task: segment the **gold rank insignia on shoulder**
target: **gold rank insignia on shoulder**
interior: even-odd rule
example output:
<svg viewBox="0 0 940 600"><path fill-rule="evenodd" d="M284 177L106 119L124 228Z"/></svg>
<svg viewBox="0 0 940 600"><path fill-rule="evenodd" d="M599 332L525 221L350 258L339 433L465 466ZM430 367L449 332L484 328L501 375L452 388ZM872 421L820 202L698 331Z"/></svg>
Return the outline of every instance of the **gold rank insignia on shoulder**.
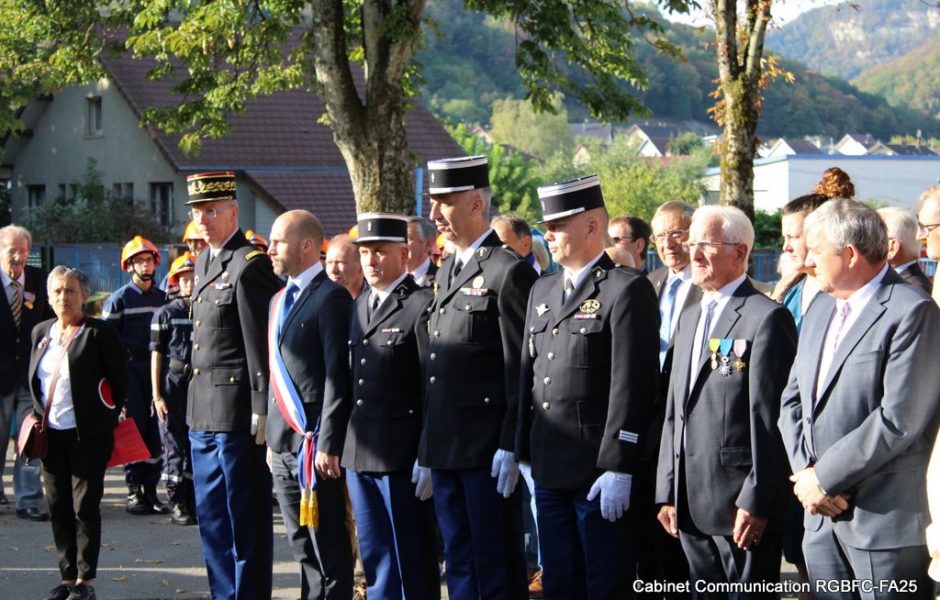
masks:
<svg viewBox="0 0 940 600"><path fill-rule="evenodd" d="M253 251L248 253L245 257L246 261L256 257L265 255L265 252L261 250L255 250Z"/></svg>
<svg viewBox="0 0 940 600"><path fill-rule="evenodd" d="M600 302L595 299L587 299L580 305L579 310L584 313L589 314L594 314L599 310L601 306Z"/></svg>

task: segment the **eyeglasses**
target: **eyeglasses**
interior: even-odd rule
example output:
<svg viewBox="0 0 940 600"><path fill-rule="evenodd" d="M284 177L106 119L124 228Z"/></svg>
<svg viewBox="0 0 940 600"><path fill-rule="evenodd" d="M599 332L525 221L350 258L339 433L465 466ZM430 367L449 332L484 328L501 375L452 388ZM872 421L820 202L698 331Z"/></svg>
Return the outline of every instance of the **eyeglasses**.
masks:
<svg viewBox="0 0 940 600"><path fill-rule="evenodd" d="M635 241L637 238L630 236L626 236L622 237L612 236L612 240L614 244L618 244L622 241L629 242Z"/></svg>
<svg viewBox="0 0 940 600"><path fill-rule="evenodd" d="M151 264L155 264L155 257L150 254L142 254L133 258L131 261L134 264L141 264L146 265Z"/></svg>
<svg viewBox="0 0 940 600"><path fill-rule="evenodd" d="M940 227L940 223L929 224L925 224L918 222L918 226L919 230L924 232L929 235L938 227Z"/></svg>
<svg viewBox="0 0 940 600"><path fill-rule="evenodd" d="M716 254L721 246L737 246L741 244L737 242L715 242L701 240L703 241L691 241L682 244L682 247L685 252L691 252L693 247L699 249L706 254Z"/></svg>
<svg viewBox="0 0 940 600"><path fill-rule="evenodd" d="M681 241L688 233L688 229L678 229L660 233L654 235L653 238L657 243L663 243L668 238L674 241Z"/></svg>
<svg viewBox="0 0 940 600"><path fill-rule="evenodd" d="M189 211L188 214L192 220L196 220L199 218L204 216L213 219L217 217L220 212L225 210L231 206L231 204L205 209L194 208Z"/></svg>

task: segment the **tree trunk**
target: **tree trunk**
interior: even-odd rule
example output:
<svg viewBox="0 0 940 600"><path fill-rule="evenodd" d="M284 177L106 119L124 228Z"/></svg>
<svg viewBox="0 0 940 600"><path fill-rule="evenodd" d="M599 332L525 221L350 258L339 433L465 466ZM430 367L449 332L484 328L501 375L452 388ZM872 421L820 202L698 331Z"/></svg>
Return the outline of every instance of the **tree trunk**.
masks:
<svg viewBox="0 0 940 600"><path fill-rule="evenodd" d="M746 0L744 23L738 23L736 0L712 0L716 29L716 51L719 70L720 108L719 115L724 126L724 136L721 154L720 204L737 206L754 220L753 167L757 144L756 131L761 109L762 60L764 39L770 16L771 0Z"/></svg>
<svg viewBox="0 0 940 600"><path fill-rule="evenodd" d="M342 0L316 0L313 4L312 52L321 98L324 102L334 138L349 171L358 212L380 210L408 214L414 211L413 154L408 150L405 132L405 114L408 108L408 98L403 92L406 72L410 62L424 1L365 0L361 8L362 38L365 60L365 82L364 99L355 85L347 52Z"/></svg>

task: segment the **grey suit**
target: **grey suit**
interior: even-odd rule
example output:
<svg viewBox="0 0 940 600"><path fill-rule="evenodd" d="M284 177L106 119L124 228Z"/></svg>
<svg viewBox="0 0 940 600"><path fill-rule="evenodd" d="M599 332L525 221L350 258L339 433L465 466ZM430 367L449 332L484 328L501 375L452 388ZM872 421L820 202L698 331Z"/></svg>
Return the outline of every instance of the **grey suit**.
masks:
<svg viewBox="0 0 940 600"><path fill-rule="evenodd" d="M712 581L776 581L779 576L780 556L781 499L787 491L786 460L776 425L780 398L796 348L796 332L791 313L756 290L747 279L736 290L721 313L717 315L709 337L747 341L742 358L746 366L725 376L710 367L707 351L695 365L690 365L700 307L689 307L682 313L675 335L674 369L670 380L657 476L656 503L676 505L681 542L688 558L692 579ZM736 508L769 520L761 544L746 552L731 544Z"/></svg>
<svg viewBox="0 0 940 600"><path fill-rule="evenodd" d="M932 283L920 267L916 261L905 269L898 272L903 281L908 284L912 285L921 289L930 295L932 291Z"/></svg>
<svg viewBox="0 0 940 600"><path fill-rule="evenodd" d="M919 594L933 597L925 575L928 561L924 531L929 520L925 484L926 468L940 413L940 372L936 367L936 349L940 339L940 311L930 299L902 281L901 277L890 268L858 319L845 334L837 348L818 398L815 394L822 346L836 303L828 295L815 301L804 318L802 343L783 397L779 424L794 473L813 464L821 486L829 495L849 494L850 508L833 519L806 513L804 546L811 579L920 579ZM868 597L890 597L876 592Z"/></svg>

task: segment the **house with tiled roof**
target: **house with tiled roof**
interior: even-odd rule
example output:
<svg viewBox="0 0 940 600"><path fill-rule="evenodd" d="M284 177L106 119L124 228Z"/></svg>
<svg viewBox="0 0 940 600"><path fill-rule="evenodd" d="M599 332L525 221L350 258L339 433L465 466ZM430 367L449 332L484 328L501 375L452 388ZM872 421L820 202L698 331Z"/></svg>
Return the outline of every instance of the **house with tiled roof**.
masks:
<svg viewBox="0 0 940 600"><path fill-rule="evenodd" d="M178 147L179 137L139 123L145 108L173 106L178 103L170 82L149 80L146 75L155 63L124 55L103 59L111 77L90 85L66 87L53 97L39 98L20 114L27 130L4 140L0 179L10 183L14 221L24 221L32 208L59 198L74 198L89 158L96 160L104 184L114 195L132 199L164 225L180 230L187 223L186 175L207 170L234 170L237 175L241 227L267 233L277 215L289 209L306 209L319 217L328 236L348 229L355 221L355 203L347 169L329 128L316 122L326 109L314 93L298 90L274 94L249 101L246 112L230 117L231 128L224 138L205 140L197 156L185 156ZM406 118L407 141L415 159L416 205L427 211L425 161L465 154L431 113L417 102Z"/></svg>
<svg viewBox="0 0 940 600"><path fill-rule="evenodd" d="M869 154L873 155L896 156L928 156L936 154L931 148L925 145L913 144L889 144L878 142L869 148Z"/></svg>
<svg viewBox="0 0 940 600"><path fill-rule="evenodd" d="M779 138L771 147L766 156L771 157L808 154L824 154L816 145L809 141L804 139L786 138Z"/></svg>
<svg viewBox="0 0 940 600"><path fill-rule="evenodd" d="M855 156L868 154L868 150L879 141L874 136L867 134L850 133L845 135L835 144L834 151L837 153L847 155L855 155Z"/></svg>

